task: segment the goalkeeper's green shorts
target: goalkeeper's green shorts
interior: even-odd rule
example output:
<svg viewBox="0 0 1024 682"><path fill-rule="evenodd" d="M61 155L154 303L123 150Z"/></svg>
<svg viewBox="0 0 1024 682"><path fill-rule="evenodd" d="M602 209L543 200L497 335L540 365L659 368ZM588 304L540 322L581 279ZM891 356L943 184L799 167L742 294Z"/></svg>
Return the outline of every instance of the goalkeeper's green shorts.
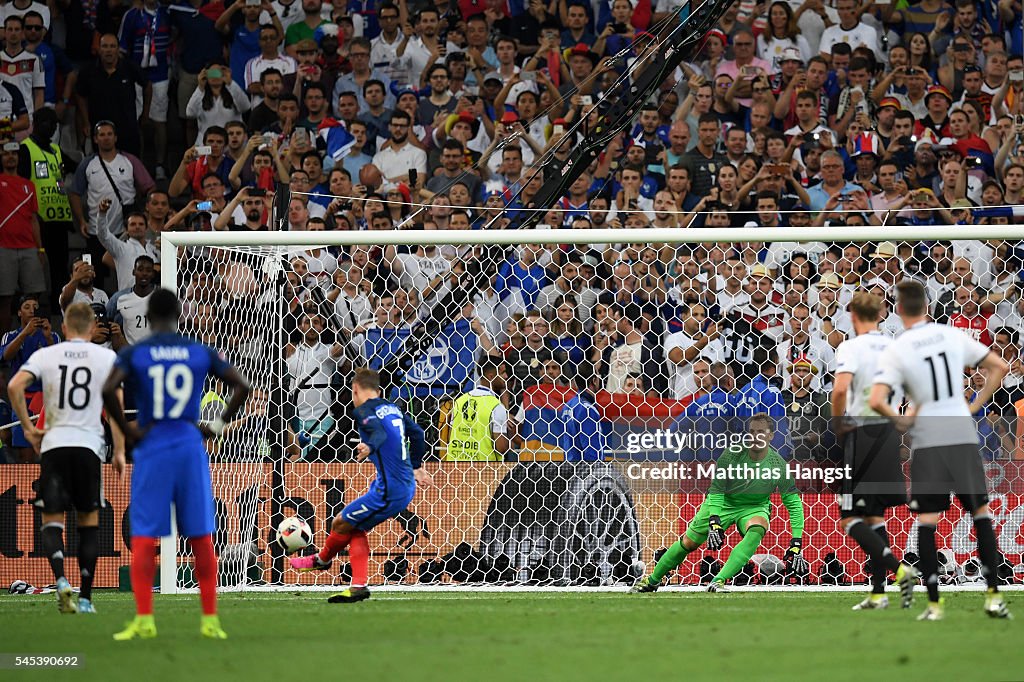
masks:
<svg viewBox="0 0 1024 682"><path fill-rule="evenodd" d="M745 534L747 526L753 517L762 517L770 521L770 508L766 506L759 507L723 507L719 514L724 530L728 530L732 525L736 525L741 535ZM686 536L699 545L704 543L708 537L710 512L706 506L702 505L697 514L688 525L686 531Z"/></svg>

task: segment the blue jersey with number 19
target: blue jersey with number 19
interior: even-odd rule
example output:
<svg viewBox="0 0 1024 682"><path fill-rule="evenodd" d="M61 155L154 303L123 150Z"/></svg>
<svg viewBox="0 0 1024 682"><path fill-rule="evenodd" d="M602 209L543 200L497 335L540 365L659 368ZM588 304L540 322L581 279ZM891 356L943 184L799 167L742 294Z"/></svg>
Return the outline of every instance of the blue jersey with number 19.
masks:
<svg viewBox="0 0 1024 682"><path fill-rule="evenodd" d="M208 458L200 431L196 425L200 416L200 405L207 375L223 376L229 365L223 357L209 347L175 333L162 333L153 335L121 352L114 364L126 373L126 388L134 397L138 412L138 424L147 433L133 451L134 461L130 515L132 535L158 537L171 533L170 510L173 502L179 533L186 537L199 537L212 533L216 527Z"/></svg>
<svg viewBox="0 0 1024 682"><path fill-rule="evenodd" d="M138 412L138 423L142 429L171 421L179 425L183 422L196 424L200 417L200 405L207 375L222 376L230 364L221 354L207 346L176 333L153 334L141 342L119 352L116 365L127 373L126 387L134 397Z"/></svg>

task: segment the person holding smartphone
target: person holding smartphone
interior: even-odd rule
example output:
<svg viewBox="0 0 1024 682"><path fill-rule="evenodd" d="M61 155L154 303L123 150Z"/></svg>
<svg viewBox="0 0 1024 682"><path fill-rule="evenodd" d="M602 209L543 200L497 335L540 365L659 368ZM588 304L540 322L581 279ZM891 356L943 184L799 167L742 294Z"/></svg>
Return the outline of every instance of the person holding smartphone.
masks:
<svg viewBox="0 0 1024 682"><path fill-rule="evenodd" d="M92 264L91 255L86 253L74 261L71 267L71 278L61 291L59 298L60 309L65 310L71 303L82 302L90 304L98 304L104 307L109 299L107 293L102 289L95 286L95 269Z"/></svg>
<svg viewBox="0 0 1024 682"><path fill-rule="evenodd" d="M196 144L200 144L207 130L214 126L221 127L234 120L242 120L251 107L251 103L249 97L239 84L232 79L232 70L216 62L207 66L198 76L198 85L188 102L185 113L187 118L197 120L198 130Z"/></svg>
<svg viewBox="0 0 1024 682"><path fill-rule="evenodd" d="M18 309L19 328L6 332L0 342L3 361L8 363L10 375L14 375L36 350L59 343L62 339L52 328L49 319L40 313L39 298L34 295L25 295L20 298ZM20 426L16 426L11 429L11 443L18 463L30 463L38 460L31 446L25 438L24 433ZM25 389L25 402L31 406L33 399L42 389L41 382L35 381ZM37 414L38 408L34 411L30 408L30 413Z"/></svg>
<svg viewBox="0 0 1024 682"><path fill-rule="evenodd" d="M407 182L412 184L409 169L417 169L417 181L425 181L427 177L427 160L426 153L410 141L409 135L413 121L405 111L396 110L392 113L389 123L390 143L374 155L373 163L387 181L392 183Z"/></svg>

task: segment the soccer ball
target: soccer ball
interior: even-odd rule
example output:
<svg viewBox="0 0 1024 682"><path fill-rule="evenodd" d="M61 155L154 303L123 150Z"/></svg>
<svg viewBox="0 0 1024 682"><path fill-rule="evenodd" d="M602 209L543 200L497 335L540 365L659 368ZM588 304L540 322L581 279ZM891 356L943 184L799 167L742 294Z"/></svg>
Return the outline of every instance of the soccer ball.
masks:
<svg viewBox="0 0 1024 682"><path fill-rule="evenodd" d="M276 540L277 544L287 553L294 553L307 547L313 542L313 533L308 523L300 517L293 516L285 519L278 525Z"/></svg>

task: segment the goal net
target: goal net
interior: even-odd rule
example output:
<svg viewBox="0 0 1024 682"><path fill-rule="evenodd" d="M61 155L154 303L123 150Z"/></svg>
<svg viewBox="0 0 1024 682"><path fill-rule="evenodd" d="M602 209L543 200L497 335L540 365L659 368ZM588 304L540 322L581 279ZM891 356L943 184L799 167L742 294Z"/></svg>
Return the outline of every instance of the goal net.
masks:
<svg viewBox="0 0 1024 682"><path fill-rule="evenodd" d="M881 331L896 335L902 328L891 307L894 282L917 277L927 286L933 317L970 333L1011 361L1012 372L978 421L1006 581L1022 577L1024 490L1024 373L1019 360L1024 311L1015 287L1023 255L1010 228L980 227L969 241L963 227L885 228L775 229L463 231L228 233L165 233L163 285L178 291L183 303L182 331L223 351L253 383L253 393L241 416L211 448L222 586L252 589L262 586L327 587L349 582L347 555L341 554L328 571L298 575L273 541L277 524L291 514L308 520L320 547L333 517L374 480L373 466L355 461L357 439L349 383L354 367L380 369L386 393L425 429L433 485L420 488L407 511L370 532L372 585L625 586L636 580L684 531L708 492L710 464L758 411L774 419L773 445L791 466L806 512L804 543L810 574L788 575L782 559L791 537L786 510L774 495L770 528L753 560L734 581L740 584L864 585L864 557L839 529L830 399L837 344L854 333L845 307L855 291L865 288L887 301ZM980 581L969 515L955 503L938 528L945 581L954 585ZM161 578L165 592L196 586L186 545L173 537L163 540ZM670 580L691 585L710 580L728 552L694 552ZM896 555L915 557L917 540L912 515L903 506L892 512L887 524ZM223 407L223 388L210 384L203 407L213 416ZM966 396L979 379L968 372L961 378ZM500 381L482 375L483 366L499 366ZM734 528L727 536L727 550L740 539Z"/></svg>

